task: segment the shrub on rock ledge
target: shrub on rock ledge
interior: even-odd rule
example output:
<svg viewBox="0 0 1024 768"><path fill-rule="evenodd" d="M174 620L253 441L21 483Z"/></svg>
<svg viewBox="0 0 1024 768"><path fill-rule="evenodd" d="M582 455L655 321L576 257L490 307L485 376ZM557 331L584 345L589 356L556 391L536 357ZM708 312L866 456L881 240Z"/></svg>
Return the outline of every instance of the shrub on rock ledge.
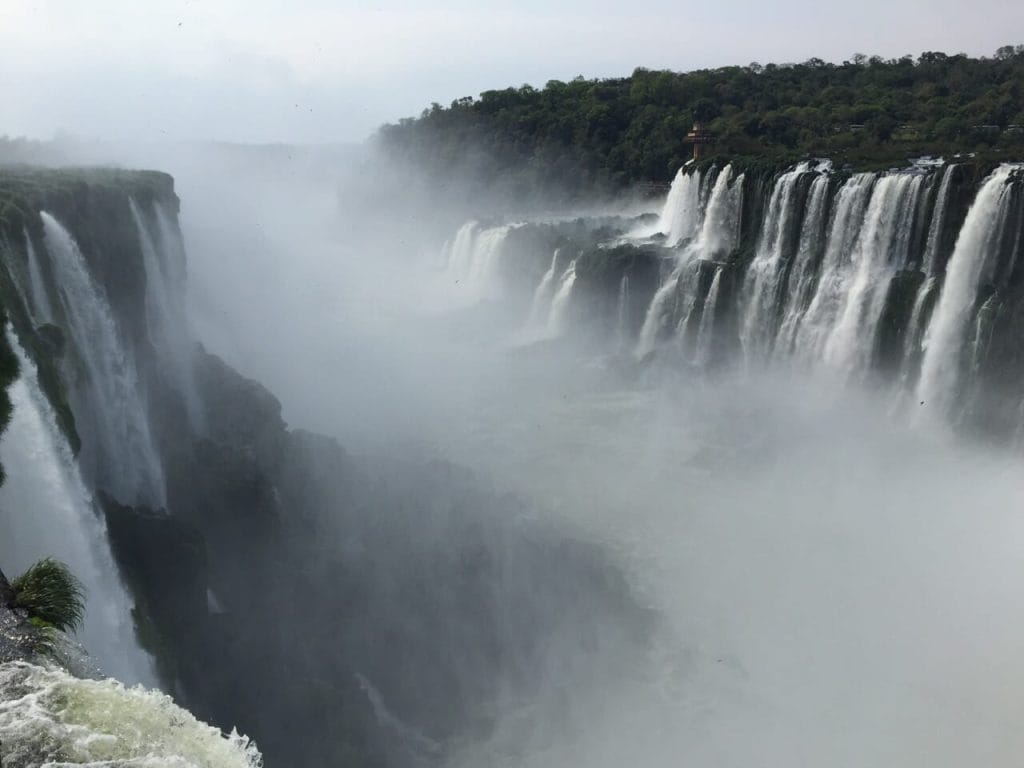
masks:
<svg viewBox="0 0 1024 768"><path fill-rule="evenodd" d="M26 610L31 618L37 619L61 631L72 631L80 626L84 615L84 590L81 584L65 564L48 557L40 560L11 582L15 597L15 606Z"/></svg>

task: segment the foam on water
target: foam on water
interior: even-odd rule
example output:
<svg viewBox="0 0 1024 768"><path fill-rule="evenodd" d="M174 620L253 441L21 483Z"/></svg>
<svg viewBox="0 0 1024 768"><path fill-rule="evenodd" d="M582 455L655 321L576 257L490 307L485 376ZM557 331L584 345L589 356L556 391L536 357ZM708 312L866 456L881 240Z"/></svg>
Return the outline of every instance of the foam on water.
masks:
<svg viewBox="0 0 1024 768"><path fill-rule="evenodd" d="M179 706L167 695L138 686L130 689L116 680L81 680L56 667L43 667L21 662L0 665L0 739L4 768L24 768L69 766L163 768L258 768L263 762L255 743L233 731L229 736L200 721Z"/></svg>

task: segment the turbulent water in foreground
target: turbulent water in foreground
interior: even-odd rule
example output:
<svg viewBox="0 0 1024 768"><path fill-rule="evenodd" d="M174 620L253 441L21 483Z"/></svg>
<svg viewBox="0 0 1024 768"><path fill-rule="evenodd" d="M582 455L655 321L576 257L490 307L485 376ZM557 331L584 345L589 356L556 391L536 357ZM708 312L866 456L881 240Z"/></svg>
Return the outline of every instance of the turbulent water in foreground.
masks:
<svg viewBox="0 0 1024 768"><path fill-rule="evenodd" d="M226 739L219 730L197 721L189 712L176 705L168 695L138 687L130 689L115 680L80 680L61 670L17 662L0 665L0 741L4 768L25 768L70 766L168 768L257 768L262 764L258 750L248 739L233 733Z"/></svg>

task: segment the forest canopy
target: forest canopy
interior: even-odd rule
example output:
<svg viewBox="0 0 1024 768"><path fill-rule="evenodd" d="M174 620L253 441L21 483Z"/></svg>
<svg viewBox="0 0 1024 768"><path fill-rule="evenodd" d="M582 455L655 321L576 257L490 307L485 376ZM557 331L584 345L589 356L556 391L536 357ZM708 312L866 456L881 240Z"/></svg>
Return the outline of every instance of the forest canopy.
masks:
<svg viewBox="0 0 1024 768"><path fill-rule="evenodd" d="M434 174L465 173L477 181L504 185L524 193L543 186L573 192L617 189L639 182L667 182L692 151L683 139L695 122L701 121L716 139L709 153L783 159L810 155L831 157L857 165L923 154L949 154L977 151L1024 159L1024 45L1000 47L991 58L933 52L893 59L857 54L839 64L812 59L799 64L751 64L683 73L639 68L624 78L551 81L539 89L525 85L458 99L446 107L436 103L419 116L381 127L377 138L388 153Z"/></svg>

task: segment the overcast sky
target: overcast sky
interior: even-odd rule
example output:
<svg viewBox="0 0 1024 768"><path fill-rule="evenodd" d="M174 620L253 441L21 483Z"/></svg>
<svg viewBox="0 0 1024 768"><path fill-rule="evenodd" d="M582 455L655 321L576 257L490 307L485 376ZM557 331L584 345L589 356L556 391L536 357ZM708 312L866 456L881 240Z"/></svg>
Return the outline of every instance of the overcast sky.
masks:
<svg viewBox="0 0 1024 768"><path fill-rule="evenodd" d="M638 66L683 70L732 64L802 61L814 56L839 62L855 52L893 56L930 50L991 55L999 45L1024 43L1024 0L765 0L649 0L569 0L459 0L366 2L314 0L0 0L0 135L46 138L61 130L95 138L214 139L253 142L319 142L361 140L383 122L418 113L424 106L498 87L562 78L625 75Z"/></svg>

